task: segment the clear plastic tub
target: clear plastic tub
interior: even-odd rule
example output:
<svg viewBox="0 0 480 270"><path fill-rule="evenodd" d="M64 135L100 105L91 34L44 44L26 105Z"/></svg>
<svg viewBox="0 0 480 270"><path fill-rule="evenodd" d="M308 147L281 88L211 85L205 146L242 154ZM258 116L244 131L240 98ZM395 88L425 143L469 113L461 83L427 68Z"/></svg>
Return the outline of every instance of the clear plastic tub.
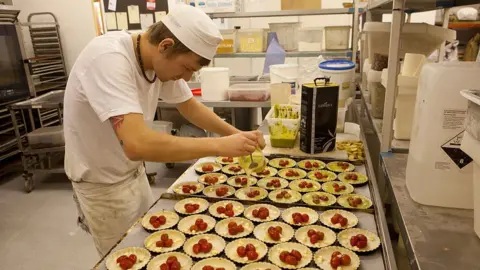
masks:
<svg viewBox="0 0 480 270"><path fill-rule="evenodd" d="M231 85L228 91L229 99L232 101L267 101L270 97L270 85L262 83L263 84L255 83L248 83L244 84L237 84Z"/></svg>
<svg viewBox="0 0 480 270"><path fill-rule="evenodd" d="M265 34L265 29L238 29L237 32L238 52L264 52Z"/></svg>
<svg viewBox="0 0 480 270"><path fill-rule="evenodd" d="M151 121L146 124L151 128L156 131L165 132L163 133L171 134L171 132L173 128L173 123L168 121Z"/></svg>
<svg viewBox="0 0 480 270"><path fill-rule="evenodd" d="M296 105L280 104L275 104L271 109L267 115L266 118L269 126L270 140L272 147L283 148L292 148L294 147L299 130L300 124L300 106Z"/></svg>
<svg viewBox="0 0 480 270"><path fill-rule="evenodd" d="M216 52L220 54L223 53L235 53L236 51L236 45L235 47L236 41L236 34L237 30L233 29L229 29L227 30L220 30L221 34L222 34L223 40L219 45Z"/></svg>
<svg viewBox="0 0 480 270"><path fill-rule="evenodd" d="M65 142L63 130L63 126L53 126L51 127L45 127L37 129L32 132L27 134L27 136L30 147L34 149L45 148L64 146Z"/></svg>
<svg viewBox="0 0 480 270"><path fill-rule="evenodd" d="M321 51L323 47L323 36L324 28L317 27L313 27L311 28L299 28L298 31L298 51Z"/></svg>
<svg viewBox="0 0 480 270"><path fill-rule="evenodd" d="M325 29L325 49L328 50L345 50L349 48L350 32L351 26L326 26Z"/></svg>
<svg viewBox="0 0 480 270"><path fill-rule="evenodd" d="M270 31L272 32L276 32L280 45L287 51L296 51L297 49L298 34L298 30L300 26L300 23L269 23Z"/></svg>

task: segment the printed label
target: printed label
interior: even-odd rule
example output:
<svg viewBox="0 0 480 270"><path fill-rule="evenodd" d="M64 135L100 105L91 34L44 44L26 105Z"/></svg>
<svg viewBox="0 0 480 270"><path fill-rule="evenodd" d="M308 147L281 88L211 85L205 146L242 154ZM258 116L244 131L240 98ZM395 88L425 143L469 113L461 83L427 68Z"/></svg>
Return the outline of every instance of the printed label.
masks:
<svg viewBox="0 0 480 270"><path fill-rule="evenodd" d="M464 125L464 122L466 118L466 110L450 109L445 109L443 115L443 129L453 130L458 129L463 129Z"/></svg>
<svg viewBox="0 0 480 270"><path fill-rule="evenodd" d="M441 147L444 151L460 169L461 169L466 166L473 161L471 157L462 150L460 149L462 138L463 140L463 135L465 131L463 131L458 134L449 140L443 145ZM435 165L436 167L437 165L438 161Z"/></svg>

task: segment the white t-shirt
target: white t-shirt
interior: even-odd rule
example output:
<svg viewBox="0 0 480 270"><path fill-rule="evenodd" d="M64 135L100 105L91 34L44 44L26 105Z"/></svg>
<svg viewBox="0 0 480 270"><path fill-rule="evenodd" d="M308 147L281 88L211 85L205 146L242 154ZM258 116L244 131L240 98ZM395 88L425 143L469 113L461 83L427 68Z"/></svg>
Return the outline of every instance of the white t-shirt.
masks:
<svg viewBox="0 0 480 270"><path fill-rule="evenodd" d="M158 80L152 84L146 81L137 62L131 37L128 32L112 32L94 39L86 46L77 59L71 71L66 88L64 103L64 132L66 145L65 154L65 168L67 176L73 181L83 181L97 183L116 183L132 177L142 163L129 160L124 153L109 120L110 117L132 113L142 113L145 121L152 121L157 107L157 103L159 98L169 103L181 103L191 98L192 94L190 89L184 80L171 81L163 83ZM153 78L153 72L146 72L149 78Z"/></svg>

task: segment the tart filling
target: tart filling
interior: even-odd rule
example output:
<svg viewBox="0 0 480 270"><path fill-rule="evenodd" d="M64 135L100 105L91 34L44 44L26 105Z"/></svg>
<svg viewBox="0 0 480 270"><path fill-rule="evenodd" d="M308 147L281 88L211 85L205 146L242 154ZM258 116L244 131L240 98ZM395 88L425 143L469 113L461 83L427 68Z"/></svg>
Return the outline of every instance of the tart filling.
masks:
<svg viewBox="0 0 480 270"><path fill-rule="evenodd" d="M191 181L193 182L186 182L175 185L173 189L175 193L180 194L185 194L190 195L197 194L203 191L204 187L205 186L201 183L195 182Z"/></svg>
<svg viewBox="0 0 480 270"><path fill-rule="evenodd" d="M346 208L361 209L367 209L371 207L372 206L372 202L370 199L365 196L358 194L347 194L341 196L337 198L337 203L342 206Z"/></svg>
<svg viewBox="0 0 480 270"><path fill-rule="evenodd" d="M200 198L186 198L176 203L174 207L175 211L181 214L187 215L191 215L200 213L205 211L209 206L209 204L207 200Z"/></svg>
<svg viewBox="0 0 480 270"><path fill-rule="evenodd" d="M203 270L205 266L206 268L204 269L215 270L219 269L230 270L236 270L236 268L235 264L230 261L226 259L215 257L211 258L204 259L196 263L191 269L192 270Z"/></svg>
<svg viewBox="0 0 480 270"><path fill-rule="evenodd" d="M167 259L175 257L176 259L174 260L178 262L180 266L180 270L187 270L191 269L193 263L191 258L187 255L183 253L179 252L170 252L168 253L164 253L155 257L149 262L147 266L147 270L155 270L162 269L160 268L162 264L168 264Z"/></svg>
<svg viewBox="0 0 480 270"><path fill-rule="evenodd" d="M298 167L303 169L306 170L321 170L325 168L326 166L327 165L323 162L322 161L309 159L310 160L304 160L300 161L297 163Z"/></svg>
<svg viewBox="0 0 480 270"><path fill-rule="evenodd" d="M250 220L243 218L237 217L230 218L224 219L218 222L215 227L215 230L217 234L225 238L240 238L248 236L249 234L253 232L255 226Z"/></svg>
<svg viewBox="0 0 480 270"><path fill-rule="evenodd" d="M311 193L307 193L302 196L302 201L309 205L318 206L330 206L336 203L336 198L334 195L324 192L309 192Z"/></svg>
<svg viewBox="0 0 480 270"><path fill-rule="evenodd" d="M228 197L234 194L236 189L228 185L212 185L214 186L210 186L206 187L203 191L203 194L208 197L219 198L223 198Z"/></svg>
<svg viewBox="0 0 480 270"><path fill-rule="evenodd" d="M222 169L222 165L219 164L214 162L205 162L195 165L195 171L199 174L213 173L218 172Z"/></svg>
<svg viewBox="0 0 480 270"><path fill-rule="evenodd" d="M304 207L291 207L289 208L284 210L281 215L283 220L287 223L292 225L299 226L305 226L310 225L316 223L319 217L317 212L310 208Z"/></svg>
<svg viewBox="0 0 480 270"><path fill-rule="evenodd" d="M285 243L278 244L272 247L269 252L268 257L271 262L280 267L286 269L298 269L307 266L311 262L313 255L309 248L301 244L297 243L292 243L289 242Z"/></svg>
<svg viewBox="0 0 480 270"><path fill-rule="evenodd" d="M146 229L152 231L162 230L171 228L175 226L178 222L180 218L179 217L176 213L171 211L165 210L162 210L151 213L147 213L143 218L142 221L142 226Z"/></svg>
<svg viewBox="0 0 480 270"><path fill-rule="evenodd" d="M284 203L289 204L297 202L301 200L302 196L298 191L286 189L279 189L277 190L271 191L268 196L270 200L275 201L273 202Z"/></svg>
<svg viewBox="0 0 480 270"><path fill-rule="evenodd" d="M251 175L258 178L272 177L276 175L278 171L274 168L272 167L268 167L268 166L261 172L252 172Z"/></svg>
<svg viewBox="0 0 480 270"><path fill-rule="evenodd" d="M346 162L338 161L334 161L336 162L331 162L326 165L327 169L334 172L341 173L346 172L350 172L355 170L355 166L353 164Z"/></svg>
<svg viewBox="0 0 480 270"><path fill-rule="evenodd" d="M156 253L161 253L174 251L182 246L186 239L185 235L183 233L176 230L162 230L149 235L144 241L144 246L149 250Z"/></svg>
<svg viewBox="0 0 480 270"><path fill-rule="evenodd" d="M321 182L325 182L332 181L336 179L337 179L337 175L334 173L330 171L326 170L316 170L308 172L307 176L309 179Z"/></svg>
<svg viewBox="0 0 480 270"><path fill-rule="evenodd" d="M331 182L327 182L322 185L322 190L329 193L336 195L340 195L349 194L353 192L354 191L354 187L350 184L339 181L329 181Z"/></svg>
<svg viewBox="0 0 480 270"><path fill-rule="evenodd" d="M379 247L381 242L379 237L374 233L364 229L352 228L353 229L348 229L341 231L338 235L338 242L344 247L348 249L352 250L356 252L369 252L374 250Z"/></svg>
<svg viewBox="0 0 480 270"><path fill-rule="evenodd" d="M237 176L233 176L229 178L228 177L227 183L232 186L235 187L239 188L248 187L255 185L257 183L257 179L254 177L249 176L245 175L239 175Z"/></svg>
<svg viewBox="0 0 480 270"><path fill-rule="evenodd" d="M199 182L205 185L212 185L221 184L227 181L227 177L225 174L221 173L208 173L200 176L199 175L198 182Z"/></svg>
<svg viewBox="0 0 480 270"><path fill-rule="evenodd" d="M354 227L358 224L358 218L352 213L348 211L336 209L325 211L324 212L320 214L319 218L321 223L328 227L335 229L346 229ZM342 221L342 219L346 219L346 221Z"/></svg>
<svg viewBox="0 0 480 270"><path fill-rule="evenodd" d="M236 191L235 194L236 197L241 200L257 201L265 199L268 195L268 193L265 189L257 187L250 187L246 188L242 188Z"/></svg>
<svg viewBox="0 0 480 270"><path fill-rule="evenodd" d="M320 248L332 245L336 242L336 234L332 230L322 226L316 225L311 225L309 226L305 226L297 230L295 234L295 239L299 242L309 247L316 248Z"/></svg>
<svg viewBox="0 0 480 270"><path fill-rule="evenodd" d="M257 185L262 188L269 190L283 189L287 187L288 187L289 183L288 181L282 178L278 177L268 177L260 179L257 183Z"/></svg>
<svg viewBox="0 0 480 270"><path fill-rule="evenodd" d="M224 165L237 164L238 162L238 157L218 157L214 160L218 163Z"/></svg>
<svg viewBox="0 0 480 270"><path fill-rule="evenodd" d="M356 172L345 172L347 173L342 173L338 175L338 179L343 182L348 183L354 185L364 184L364 183L368 182L368 178L366 175Z"/></svg>
<svg viewBox="0 0 480 270"><path fill-rule="evenodd" d="M338 270L339 266L343 270L355 270L359 268L360 264L360 258L353 252L347 249L341 247L331 246L330 247L320 248L314 255L314 261L318 267L324 270ZM332 263L336 264L337 267L332 267ZM331 258L336 257L339 259L335 259L335 263L333 259ZM346 259L344 255L348 256L349 260Z"/></svg>
<svg viewBox="0 0 480 270"><path fill-rule="evenodd" d="M249 207L245 209L244 216L248 219L257 222L265 222L272 221L276 219L280 216L280 210L276 207L272 205L266 204L257 204L255 205L249 206Z"/></svg>
<svg viewBox="0 0 480 270"><path fill-rule="evenodd" d="M223 238L217 235L213 234L206 234L194 236L188 239L185 243L183 247L185 253L190 256L196 258L205 258L209 257L216 256L221 253L224 249L226 244Z"/></svg>
<svg viewBox="0 0 480 270"><path fill-rule="evenodd" d="M288 180L294 180L306 178L307 174L304 170L296 168L289 168L287 169L283 169L278 172L278 174L279 176Z"/></svg>
<svg viewBox="0 0 480 270"><path fill-rule="evenodd" d="M295 230L289 225L285 223L281 222L266 222L256 226L253 232L255 237L259 240L266 243L275 244L289 241L293 238Z"/></svg>
<svg viewBox="0 0 480 270"><path fill-rule="evenodd" d="M280 268L270 263L262 262L258 262L254 263L251 263L241 268L240 270L281 270Z"/></svg>
<svg viewBox="0 0 480 270"><path fill-rule="evenodd" d="M226 218L238 216L242 214L244 210L244 206L240 203L236 201L229 201L223 200L212 204L209 208L209 213L213 216L219 218Z"/></svg>
<svg viewBox="0 0 480 270"><path fill-rule="evenodd" d="M129 269L138 270L143 268L149 261L151 257L150 252L144 248L136 247L131 247L127 248L121 249L112 253L106 258L105 262L107 270L122 270L129 266L128 270Z"/></svg>
<svg viewBox="0 0 480 270"><path fill-rule="evenodd" d="M229 243L225 248L225 255L231 260L235 262L243 264L247 264L261 260L267 253L268 249L265 243L255 239L249 238L240 238L242 239L235 240Z"/></svg>
<svg viewBox="0 0 480 270"><path fill-rule="evenodd" d="M289 186L290 188L291 189L300 192L312 192L320 190L322 185L319 182L311 180L299 179L300 180L295 180L291 182Z"/></svg>
<svg viewBox="0 0 480 270"><path fill-rule="evenodd" d="M216 222L214 218L207 215L193 215L183 218L178 224L178 230L186 234L190 235L203 234L208 232L214 228L216 223Z"/></svg>
<svg viewBox="0 0 480 270"><path fill-rule="evenodd" d="M232 175L230 176L237 175L242 175L246 173L244 169L239 166L241 165L235 164L230 164L232 165L227 165L222 168L222 172L228 175Z"/></svg>
<svg viewBox="0 0 480 270"><path fill-rule="evenodd" d="M295 160L288 158L277 158L270 160L268 164L270 165L269 166L280 169L288 168L292 168L296 166L296 164Z"/></svg>

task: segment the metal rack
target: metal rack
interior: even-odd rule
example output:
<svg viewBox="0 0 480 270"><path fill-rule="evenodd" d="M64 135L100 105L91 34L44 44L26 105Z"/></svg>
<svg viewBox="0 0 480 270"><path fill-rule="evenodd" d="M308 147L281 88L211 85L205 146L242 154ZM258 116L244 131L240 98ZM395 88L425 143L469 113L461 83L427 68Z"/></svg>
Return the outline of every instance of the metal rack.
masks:
<svg viewBox="0 0 480 270"><path fill-rule="evenodd" d="M35 171L42 170L54 173L64 173L64 165L63 160L65 148L64 146L34 149L29 146L26 138L27 132L22 130L34 131L37 127L34 114L40 110L51 111L58 119L52 119L52 126L55 122L58 125L64 124L62 115L64 90L50 92L42 96L15 103L9 106L10 116L14 124L12 130L16 138L18 150L21 154L23 169L24 186L26 192L31 192L35 185L33 177ZM18 119L20 115L22 119Z"/></svg>
<svg viewBox="0 0 480 270"><path fill-rule="evenodd" d="M59 27L57 19L53 13L47 12L31 13L28 17L28 21L25 25L29 27L30 34L35 57L24 60L29 67L30 73L30 82L33 87L33 96L37 96L53 90L64 90L68 78L64 60L59 31ZM34 22L34 18L42 16L49 18L51 21Z"/></svg>

